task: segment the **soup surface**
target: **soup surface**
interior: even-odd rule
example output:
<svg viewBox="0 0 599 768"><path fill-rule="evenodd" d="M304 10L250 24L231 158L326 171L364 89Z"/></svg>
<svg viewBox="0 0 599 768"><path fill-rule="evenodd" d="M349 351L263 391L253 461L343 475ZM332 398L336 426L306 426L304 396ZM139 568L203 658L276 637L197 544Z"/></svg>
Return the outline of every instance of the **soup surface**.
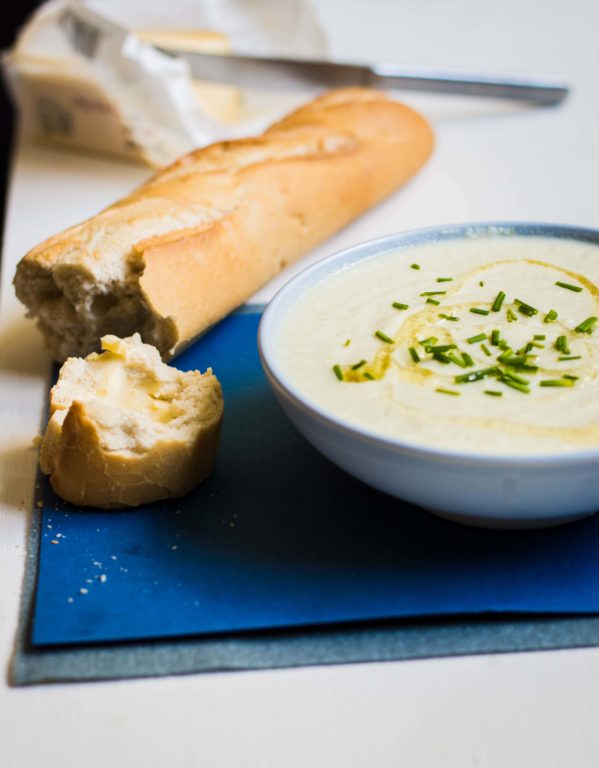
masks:
<svg viewBox="0 0 599 768"><path fill-rule="evenodd" d="M488 454L555 453L599 446L599 246L571 240L516 236L485 236L434 243L388 252L341 270L311 289L291 308L279 331L279 358L286 377L311 402L350 423L376 433L431 447Z"/></svg>

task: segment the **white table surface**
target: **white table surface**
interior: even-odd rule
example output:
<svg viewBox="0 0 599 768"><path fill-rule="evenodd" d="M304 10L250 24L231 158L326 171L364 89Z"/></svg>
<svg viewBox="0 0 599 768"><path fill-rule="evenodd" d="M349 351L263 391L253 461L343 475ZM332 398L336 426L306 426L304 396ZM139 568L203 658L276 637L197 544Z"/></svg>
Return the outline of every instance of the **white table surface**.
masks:
<svg viewBox="0 0 599 768"><path fill-rule="evenodd" d="M254 766L258 768L309 766L545 766L599 766L599 649L486 656L257 672L216 674L103 683L10 688L6 676L15 635L36 456L29 444L38 430L49 364L37 332L14 298L11 281L17 259L41 239L97 211L147 176L145 170L124 164L26 146L15 156L4 245L0 338L0 401L2 405L0 511L0 718L0 766L87 766ZM318 7L336 57L382 59L443 66L481 67L565 74L574 86L571 98L559 109L539 109L444 98L407 96L406 101L422 108L436 125L437 151L431 163L407 188L308 256L299 266L355 242L401 229L465 220L520 219L597 226L599 153L598 50L599 4L591 0L505 0L493 3L482 0L378 0L362 1L320 0ZM263 300L300 266L291 269L257 296Z"/></svg>

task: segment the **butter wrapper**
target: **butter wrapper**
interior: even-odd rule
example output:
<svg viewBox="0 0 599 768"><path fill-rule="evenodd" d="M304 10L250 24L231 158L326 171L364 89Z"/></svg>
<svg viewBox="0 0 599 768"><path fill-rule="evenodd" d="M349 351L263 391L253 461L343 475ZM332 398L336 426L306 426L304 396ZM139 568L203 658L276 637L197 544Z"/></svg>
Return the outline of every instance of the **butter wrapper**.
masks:
<svg viewBox="0 0 599 768"><path fill-rule="evenodd" d="M3 65L8 84L18 105L24 134L65 147L79 148L118 156L158 167L201 145L241 133L247 124L256 122L256 113L248 104L252 96L231 86L195 82L185 61L159 52L153 44L224 54L233 48L248 53L323 56L326 50L325 39L308 3L301 0L279 0L275 15L270 0L256 0L248 5L242 0L225 0L193 4L172 0L159 10L136 0L127 2L55 0L43 5L24 26L13 49L3 56ZM265 123L279 114L275 103L271 104L272 115L260 114Z"/></svg>

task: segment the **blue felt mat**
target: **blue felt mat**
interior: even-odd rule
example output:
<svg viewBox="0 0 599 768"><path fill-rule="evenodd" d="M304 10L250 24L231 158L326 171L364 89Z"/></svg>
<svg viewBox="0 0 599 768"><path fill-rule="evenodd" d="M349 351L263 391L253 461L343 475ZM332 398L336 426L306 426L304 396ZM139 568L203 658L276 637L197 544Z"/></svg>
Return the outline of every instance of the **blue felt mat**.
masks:
<svg viewBox="0 0 599 768"><path fill-rule="evenodd" d="M500 612L532 614L594 613L599 611L599 516L559 528L523 533L482 531L448 523L412 506L387 497L350 478L319 455L292 427L270 393L259 363L256 345L258 313L242 313L230 316L177 360L178 368L213 368L224 386L225 419L219 456L213 477L184 500L127 511L80 510L58 501L47 487L44 492L36 599L32 618L31 643L34 648L127 640L179 638L271 628L288 628L395 617L443 617Z"/></svg>

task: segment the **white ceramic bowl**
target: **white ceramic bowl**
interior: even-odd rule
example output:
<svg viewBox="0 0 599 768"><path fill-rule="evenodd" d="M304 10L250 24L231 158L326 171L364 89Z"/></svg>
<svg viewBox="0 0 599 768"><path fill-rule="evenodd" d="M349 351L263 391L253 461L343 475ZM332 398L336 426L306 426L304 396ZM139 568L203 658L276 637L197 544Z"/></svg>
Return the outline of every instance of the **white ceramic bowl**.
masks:
<svg viewBox="0 0 599 768"><path fill-rule="evenodd" d="M593 514L599 507L599 448L556 455L493 456L423 447L398 437L390 439L349 424L336 415L309 401L289 376L284 374L278 358L278 331L288 310L300 296L341 269L392 250L430 242L472 236L538 236L579 240L599 244L599 231L549 225L502 222L458 225L421 230L387 236L346 249L304 270L281 289L267 307L259 328L259 347L262 364L276 397L291 420L304 437L329 459L352 475L380 490L453 520L473 525L501 528L529 528L555 525Z"/></svg>

